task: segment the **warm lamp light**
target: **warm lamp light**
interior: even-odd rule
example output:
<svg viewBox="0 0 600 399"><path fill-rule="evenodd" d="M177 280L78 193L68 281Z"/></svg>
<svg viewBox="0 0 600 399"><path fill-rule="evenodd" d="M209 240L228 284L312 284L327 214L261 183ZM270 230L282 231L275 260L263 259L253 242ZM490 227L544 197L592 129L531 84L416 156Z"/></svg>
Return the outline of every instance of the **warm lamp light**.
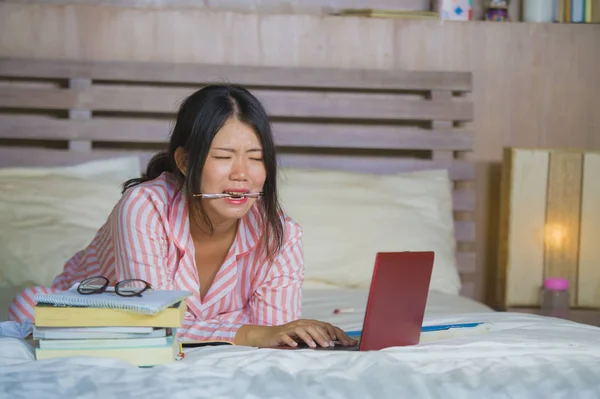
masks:
<svg viewBox="0 0 600 399"><path fill-rule="evenodd" d="M566 239L566 230L564 226L557 224L551 225L545 225L544 241L546 245L551 248L559 248L563 246Z"/></svg>

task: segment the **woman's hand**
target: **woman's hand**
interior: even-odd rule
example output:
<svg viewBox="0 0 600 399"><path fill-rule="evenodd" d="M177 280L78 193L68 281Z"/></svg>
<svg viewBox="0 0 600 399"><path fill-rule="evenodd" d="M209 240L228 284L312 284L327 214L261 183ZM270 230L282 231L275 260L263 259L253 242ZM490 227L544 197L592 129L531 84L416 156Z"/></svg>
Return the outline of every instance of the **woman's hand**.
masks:
<svg viewBox="0 0 600 399"><path fill-rule="evenodd" d="M327 323L315 320L307 320L302 319L279 326L274 327L274 329L267 339L268 344L272 342L276 345L286 345L296 347L300 341L313 348L317 346L325 347L334 346L334 341L339 341L342 345L347 346L355 345L357 341L351 338L339 328Z"/></svg>
<svg viewBox="0 0 600 399"><path fill-rule="evenodd" d="M317 346L326 347L333 346L335 340L346 346L356 345L357 341L351 338L339 328L328 323L315 320L300 319L280 326L254 326L246 325L240 328L236 337L236 341L243 345L246 341L250 346L267 347L285 345L296 347L300 341L313 348Z"/></svg>

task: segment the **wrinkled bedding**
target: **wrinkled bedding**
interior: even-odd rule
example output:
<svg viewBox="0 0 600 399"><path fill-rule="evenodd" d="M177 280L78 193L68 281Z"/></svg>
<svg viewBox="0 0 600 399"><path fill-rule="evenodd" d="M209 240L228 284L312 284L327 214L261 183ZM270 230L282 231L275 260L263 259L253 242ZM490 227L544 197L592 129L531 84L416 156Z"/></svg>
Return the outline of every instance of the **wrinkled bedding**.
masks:
<svg viewBox="0 0 600 399"><path fill-rule="evenodd" d="M458 337L407 347L392 348L376 352L334 352L305 350L287 351L227 346L188 349L183 360L170 365L152 368L137 368L116 360L83 358L37 361L28 360L0 367L0 396L14 398L94 398L98 397L189 398L521 398L600 398L600 328L557 319L525 314L496 312L469 299L434 293L429 297L425 324L481 321L492 323L492 330L479 335ZM350 290L306 290L303 317L326 319L346 329L361 328L367 292ZM354 308L353 312L334 315L333 308Z"/></svg>

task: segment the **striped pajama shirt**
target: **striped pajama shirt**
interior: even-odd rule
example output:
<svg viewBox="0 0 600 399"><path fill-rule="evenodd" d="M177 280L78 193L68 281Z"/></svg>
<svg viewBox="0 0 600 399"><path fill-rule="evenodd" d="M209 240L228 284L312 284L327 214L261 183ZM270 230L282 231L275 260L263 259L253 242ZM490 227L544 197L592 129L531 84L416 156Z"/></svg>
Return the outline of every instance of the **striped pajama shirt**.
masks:
<svg viewBox="0 0 600 399"><path fill-rule="evenodd" d="M33 287L24 290L14 299L9 308L9 318L14 321L33 320L34 296L39 293L54 292L67 289L88 276L102 275L114 282L138 277L150 283L157 289L189 290L194 294L186 300L188 308L182 328L177 331L179 340L218 340L232 342L238 329L244 324L279 325L299 319L301 312L301 290L304 272L301 227L284 215L285 234L281 253L270 263L265 262L259 243L262 233L259 209L256 205L241 219L235 239L205 298L201 300L193 243L190 234L187 201L172 176L164 172L160 177L127 190L88 246L67 261L61 274L55 278L51 287Z"/></svg>

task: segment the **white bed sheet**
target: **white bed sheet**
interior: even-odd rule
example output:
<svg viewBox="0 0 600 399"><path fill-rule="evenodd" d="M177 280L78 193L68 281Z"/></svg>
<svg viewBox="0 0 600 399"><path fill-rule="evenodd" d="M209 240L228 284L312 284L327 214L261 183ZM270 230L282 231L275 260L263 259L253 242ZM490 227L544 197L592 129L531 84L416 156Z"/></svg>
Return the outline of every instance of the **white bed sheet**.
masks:
<svg viewBox="0 0 600 399"><path fill-rule="evenodd" d="M600 398L600 328L535 315L495 312L468 299L432 294L428 302L427 323L482 321L494 323L494 331L481 335L457 338L409 347L393 348L375 352L332 352L307 350L289 351L234 347L195 348L188 351L184 360L170 365L141 370L123 362L104 359L76 358L25 362L0 368L0 397L23 398L111 397L176 398L395 398ZM338 290L327 293L308 290L305 294L305 317L319 317L328 319L345 328L354 328L361 320L361 310L333 317L332 310L341 306L364 307L365 292Z"/></svg>

